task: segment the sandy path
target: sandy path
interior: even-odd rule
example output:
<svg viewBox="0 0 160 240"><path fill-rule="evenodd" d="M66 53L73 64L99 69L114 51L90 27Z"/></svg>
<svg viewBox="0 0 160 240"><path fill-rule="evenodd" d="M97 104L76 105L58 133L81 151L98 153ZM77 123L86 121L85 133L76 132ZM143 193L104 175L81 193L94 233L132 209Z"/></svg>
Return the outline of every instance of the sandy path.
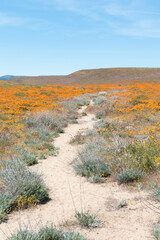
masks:
<svg viewBox="0 0 160 240"><path fill-rule="evenodd" d="M70 164L76 156L78 151L78 147L73 145L69 144L70 140L80 131L84 132L88 129L92 128L94 123L93 116L95 115L89 114L78 120L78 124L70 125L65 129L65 133L60 135L54 142L55 146L59 148L59 153L57 157L50 157L45 160L40 160L38 165L31 167L32 170L36 172L41 173L47 186L48 186L51 200L44 205L40 205L34 208L28 209L18 213L11 214L7 223L0 224L0 240L4 239L21 226L25 225L30 226L34 229L48 223L53 223L56 225L65 224L69 221L75 221L74 215L75 211L74 204L77 210L81 211L81 209L95 213L100 209L99 218L103 223L103 227L90 230L79 228L76 224L70 227L80 232L89 239L108 240L126 240L155 239L151 236L152 224L158 220L158 215L152 210L144 205L145 200L149 196L143 191L139 192L133 189L131 190L124 186L117 185L117 183L109 181L103 184L91 184L86 179L76 175ZM121 200L127 200L128 206L119 210L116 207ZM84 107L79 111L81 112L86 109Z"/></svg>

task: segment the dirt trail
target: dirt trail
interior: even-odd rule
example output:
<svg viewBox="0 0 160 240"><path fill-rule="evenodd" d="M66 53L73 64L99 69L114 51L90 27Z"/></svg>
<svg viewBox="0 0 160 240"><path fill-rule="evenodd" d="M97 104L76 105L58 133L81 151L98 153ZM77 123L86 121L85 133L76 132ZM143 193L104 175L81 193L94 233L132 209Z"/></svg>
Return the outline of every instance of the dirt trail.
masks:
<svg viewBox="0 0 160 240"><path fill-rule="evenodd" d="M51 200L46 204L37 206L37 207L25 210L10 215L8 222L0 225L0 240L4 239L23 225L30 227L30 226L34 229L49 223L53 223L58 226L63 224L66 225L70 222L75 222L74 214L76 210L81 211L81 209L95 213L100 209L99 218L103 223L103 227L95 229L82 229L75 224L69 227L80 232L89 239L106 240L131 240L154 239L151 235L152 227L153 223L157 221L158 215L144 204L148 196L146 192L129 189L124 186L119 186L117 183L108 181L102 184L95 184L89 183L86 179L76 175L70 164L77 155L79 147L74 145L69 144L70 140L79 132L85 132L93 127L94 121L93 119L94 115L90 114L84 116L78 120L78 124L74 124L70 125L65 129L65 133L61 134L54 142L55 146L59 148L59 154L55 157L50 157L45 160L40 160L38 164L30 168L37 173L41 173L45 182L49 189L49 193ZM127 200L128 206L119 210L117 208L118 203L123 200ZM79 112L83 112L85 108L84 106Z"/></svg>

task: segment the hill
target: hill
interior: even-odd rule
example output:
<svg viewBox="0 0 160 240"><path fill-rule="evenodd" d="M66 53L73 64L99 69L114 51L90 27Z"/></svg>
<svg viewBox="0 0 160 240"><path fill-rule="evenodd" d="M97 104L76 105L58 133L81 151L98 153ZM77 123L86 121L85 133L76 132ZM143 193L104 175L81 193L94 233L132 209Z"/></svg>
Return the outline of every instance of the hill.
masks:
<svg viewBox="0 0 160 240"><path fill-rule="evenodd" d="M0 76L0 80L9 80L14 78L18 78L20 76L8 75L3 75L5 76ZM22 77L21 75L20 77Z"/></svg>
<svg viewBox="0 0 160 240"><path fill-rule="evenodd" d="M53 76L21 77L15 78L10 81L21 84L54 84L72 85L91 84L112 84L110 83L120 84L118 83L125 84L131 82L156 82L160 81L160 68L106 68L102 69L81 70L65 76Z"/></svg>

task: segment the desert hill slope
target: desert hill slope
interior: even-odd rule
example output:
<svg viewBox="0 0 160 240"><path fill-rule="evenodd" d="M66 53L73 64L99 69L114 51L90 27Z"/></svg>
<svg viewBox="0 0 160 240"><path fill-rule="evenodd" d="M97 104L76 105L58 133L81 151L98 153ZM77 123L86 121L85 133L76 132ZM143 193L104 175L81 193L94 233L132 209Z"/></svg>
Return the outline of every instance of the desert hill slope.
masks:
<svg viewBox="0 0 160 240"><path fill-rule="evenodd" d="M15 78L8 81L23 84L56 84L71 85L92 84L99 84L116 83L114 84L133 82L156 82L160 81L160 68L105 68L103 69L102 69L81 70L65 76L41 76L25 77L21 77Z"/></svg>

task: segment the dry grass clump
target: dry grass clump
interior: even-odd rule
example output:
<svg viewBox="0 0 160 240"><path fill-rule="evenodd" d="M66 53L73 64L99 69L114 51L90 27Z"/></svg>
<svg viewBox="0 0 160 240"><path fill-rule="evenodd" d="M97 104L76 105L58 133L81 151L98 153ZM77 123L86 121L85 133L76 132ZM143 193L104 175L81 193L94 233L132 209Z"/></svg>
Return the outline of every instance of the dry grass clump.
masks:
<svg viewBox="0 0 160 240"><path fill-rule="evenodd" d="M29 203L33 203L33 205L38 203L42 203L48 200L49 199L48 192L48 191L40 175L30 172L22 162L18 160L14 160L10 161L1 161L0 164L1 168L0 177L0 218L2 222L5 218L7 213L11 212L14 208L21 207L29 205Z"/></svg>
<svg viewBox="0 0 160 240"><path fill-rule="evenodd" d="M78 116L77 110L81 108L83 106L88 106L90 103L90 96L86 95L85 95L71 99L68 99L68 101L64 101L66 102L62 103L62 107L67 110L67 119L70 120L75 120L77 119L79 115Z"/></svg>
<svg viewBox="0 0 160 240"><path fill-rule="evenodd" d="M0 133L0 147L4 147L9 146L12 144L12 138L9 132L6 132L1 130Z"/></svg>
<svg viewBox="0 0 160 240"><path fill-rule="evenodd" d="M86 136L80 132L78 132L76 136L70 141L70 144L77 144L75 145L79 144L80 144L80 145L85 143Z"/></svg>
<svg viewBox="0 0 160 240"><path fill-rule="evenodd" d="M26 119L26 126L30 128L32 127L35 128L41 128L46 127L51 130L56 130L54 131L59 132L61 129L62 128L67 126L67 122L65 117L61 115L56 115L54 114L50 111L40 111L42 112L33 113L29 115Z"/></svg>

